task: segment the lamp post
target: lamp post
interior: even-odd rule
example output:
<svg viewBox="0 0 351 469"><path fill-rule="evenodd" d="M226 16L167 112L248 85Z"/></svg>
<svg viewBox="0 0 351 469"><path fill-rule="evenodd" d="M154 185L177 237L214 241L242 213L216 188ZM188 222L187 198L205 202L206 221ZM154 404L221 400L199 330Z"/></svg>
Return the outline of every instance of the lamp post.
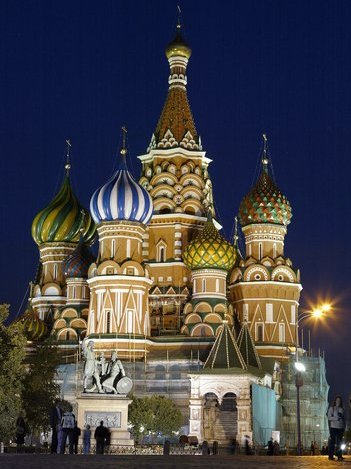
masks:
<svg viewBox="0 0 351 469"><path fill-rule="evenodd" d="M295 377L296 395L297 403L296 401L297 434L297 456L302 456L301 426L300 403L300 389L303 385L303 378L302 373L306 371L305 365L299 361L299 334L298 334L300 322L308 318L314 317L312 318L318 319L324 316L324 314L331 310L331 306L328 304L324 304L319 307L313 310L309 311L303 311L301 315L298 315L296 322L296 329L295 362Z"/></svg>

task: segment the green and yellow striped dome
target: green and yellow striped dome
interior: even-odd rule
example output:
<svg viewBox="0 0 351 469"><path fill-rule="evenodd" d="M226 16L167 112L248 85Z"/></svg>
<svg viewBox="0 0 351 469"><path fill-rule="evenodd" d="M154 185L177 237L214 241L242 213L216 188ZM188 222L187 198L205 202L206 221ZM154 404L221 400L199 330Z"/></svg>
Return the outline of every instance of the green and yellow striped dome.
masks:
<svg viewBox="0 0 351 469"><path fill-rule="evenodd" d="M38 213L32 223L32 236L35 242L39 245L52 242L65 242L78 243L82 234L85 244L90 244L94 241L95 235L95 225L88 211L82 207L72 190L70 180L68 175L66 175L63 183L61 189L49 205Z"/></svg>
<svg viewBox="0 0 351 469"><path fill-rule="evenodd" d="M209 214L207 221L205 224L203 229L187 247L184 252L183 257L184 262L189 269L193 270L210 268L225 270L229 271L234 266L237 255L236 249L221 236L213 223L211 214Z"/></svg>
<svg viewBox="0 0 351 469"><path fill-rule="evenodd" d="M24 332L28 340L32 341L36 341L42 339L47 335L48 331L47 326L44 321L40 319L37 313L36 314L30 305L28 307L22 316L18 320L18 322L22 323Z"/></svg>

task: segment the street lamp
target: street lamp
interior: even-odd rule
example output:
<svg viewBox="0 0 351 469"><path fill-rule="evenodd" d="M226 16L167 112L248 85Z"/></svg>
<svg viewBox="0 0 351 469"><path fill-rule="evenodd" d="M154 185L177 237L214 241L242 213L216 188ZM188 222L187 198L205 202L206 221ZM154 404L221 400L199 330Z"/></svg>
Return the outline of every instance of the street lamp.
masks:
<svg viewBox="0 0 351 469"><path fill-rule="evenodd" d="M299 361L299 336L298 331L299 327L299 323L305 319L312 317L316 319L319 319L324 316L324 314L331 310L331 304L323 304L317 308L310 311L305 311L297 318L296 323L296 334L295 357L295 379L297 402L297 434L298 438L297 451L297 455L300 456L302 455L301 428L300 407L300 389L303 385L303 380L302 373L306 371L305 365Z"/></svg>

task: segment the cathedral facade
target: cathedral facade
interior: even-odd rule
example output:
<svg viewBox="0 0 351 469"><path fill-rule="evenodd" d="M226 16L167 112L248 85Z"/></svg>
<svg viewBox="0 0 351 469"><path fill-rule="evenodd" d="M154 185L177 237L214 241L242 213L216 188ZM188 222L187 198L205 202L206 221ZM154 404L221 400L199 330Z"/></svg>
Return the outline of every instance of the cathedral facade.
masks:
<svg viewBox="0 0 351 469"><path fill-rule="evenodd" d="M63 350L82 347L87 339L94 340L96 350L110 355L115 349L133 372L136 393L163 392L168 385L168 394L188 410L189 433L201 439L208 437L205 420L212 411L213 399L217 399L224 412L236 411L236 427L231 436L252 431L250 385L255 384L271 389L279 399L280 392L279 363L285 360L296 350L298 306L301 289L300 274L284 251L285 236L292 214L290 203L273 178L265 135L258 179L241 201L238 217L245 240L245 253L239 250L237 231L233 240L224 239L215 212L209 167L212 161L203 148L187 96L187 68L191 53L178 24L175 39L165 48L169 66L168 91L165 103L145 154L140 156L141 174L138 180L133 177L126 163L126 129L120 152L120 167L91 197L89 210L81 206L71 187L68 143L66 173L60 190L51 203L38 213L32 224L32 236L39 249L39 268L31 286L28 307L21 320L25 323L29 339L38 340L50 335ZM91 246L98 242L98 253L94 256ZM234 397L236 403L233 408L230 403Z"/></svg>

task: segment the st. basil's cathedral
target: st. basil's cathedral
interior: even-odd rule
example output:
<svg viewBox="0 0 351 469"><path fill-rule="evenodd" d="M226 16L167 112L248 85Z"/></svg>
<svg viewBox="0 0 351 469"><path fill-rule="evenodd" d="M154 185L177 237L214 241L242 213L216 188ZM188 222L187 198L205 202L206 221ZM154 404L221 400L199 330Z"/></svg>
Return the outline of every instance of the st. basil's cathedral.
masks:
<svg viewBox="0 0 351 469"><path fill-rule="evenodd" d="M206 154L192 114L187 95L187 68L191 53L178 24L176 35L165 50L170 69L167 98L145 154L138 157L141 163L141 176L137 182L127 166L127 130L123 128L118 170L92 194L89 210L81 205L71 186L70 141L67 142L67 161L62 186L52 201L35 216L32 225L32 236L39 249L39 265L30 289L28 306L22 318L30 341L39 341L49 336L57 343L62 353L63 370L60 379L63 397L75 401L75 384L80 377L75 358L87 340L93 340L97 351L109 356L116 350L134 380L134 395L163 394L173 399L183 411L186 431L200 441L216 439L223 442L250 434L257 440L257 415L260 399L268 399L275 416L270 430L279 430L293 441L294 418L290 361L296 352L298 307L301 289L300 274L284 251L285 236L292 216L291 205L272 176L267 140L264 135L259 177L241 201L233 241L228 241L222 236L214 205L209 167L212 161ZM320 358L313 366L320 374L312 378L322 387L320 399L324 402L328 386L325 380L324 361ZM239 250L238 221L245 240L245 250ZM325 416L319 415L321 437L327 429ZM96 240L99 246L97 256L91 248ZM280 416L277 408L278 402L286 410ZM270 433L261 437L268 441Z"/></svg>

